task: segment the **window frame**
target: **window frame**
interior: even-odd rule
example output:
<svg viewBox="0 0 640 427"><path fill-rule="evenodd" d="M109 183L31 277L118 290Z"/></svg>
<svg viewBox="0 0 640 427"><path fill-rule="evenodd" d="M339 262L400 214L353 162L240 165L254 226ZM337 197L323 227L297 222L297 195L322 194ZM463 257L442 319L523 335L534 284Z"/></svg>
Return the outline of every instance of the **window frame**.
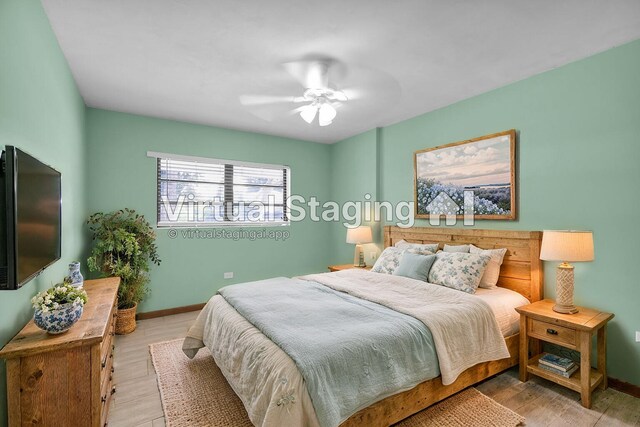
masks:
<svg viewBox="0 0 640 427"><path fill-rule="evenodd" d="M290 225L290 203L288 199L291 193L290 189L291 181L291 168L287 165L282 165L250 162L173 154L149 151L146 156L155 158L156 162L156 225L157 229L166 228L216 228L239 227L278 227ZM180 222L162 221L160 219L162 202L161 197L161 183L172 181L168 179L161 179L161 160L172 160L185 162L221 165L224 167L224 183L215 183L224 186L223 206L225 220L217 222L195 221ZM276 221L233 221L228 219L227 208L227 193L233 194L233 190L236 185L250 185L233 183L233 166L252 168L283 170L283 186L263 185L267 187L283 188L283 203L273 206L282 206L284 220ZM245 201L247 205L255 201ZM202 181L203 184L214 184ZM237 205L232 200L232 205Z"/></svg>

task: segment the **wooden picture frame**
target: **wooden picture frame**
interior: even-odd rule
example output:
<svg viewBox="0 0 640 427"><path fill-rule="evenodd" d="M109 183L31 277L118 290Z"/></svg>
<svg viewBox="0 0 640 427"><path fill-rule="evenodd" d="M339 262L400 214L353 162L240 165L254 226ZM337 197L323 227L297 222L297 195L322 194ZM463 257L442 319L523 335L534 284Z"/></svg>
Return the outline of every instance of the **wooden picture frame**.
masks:
<svg viewBox="0 0 640 427"><path fill-rule="evenodd" d="M464 219L464 194L473 191L474 209L474 219L499 220L517 220L516 191L516 130L512 129L506 131L421 150L414 152L414 217L428 219L434 215L453 216Z"/></svg>

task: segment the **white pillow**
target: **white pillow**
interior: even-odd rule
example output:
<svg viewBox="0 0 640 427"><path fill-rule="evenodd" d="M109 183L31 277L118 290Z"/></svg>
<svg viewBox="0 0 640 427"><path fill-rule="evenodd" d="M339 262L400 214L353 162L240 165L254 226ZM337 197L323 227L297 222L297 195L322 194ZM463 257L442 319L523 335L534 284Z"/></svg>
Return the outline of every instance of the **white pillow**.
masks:
<svg viewBox="0 0 640 427"><path fill-rule="evenodd" d="M429 255L435 253L438 249L438 243L432 244L425 244L411 243L404 240L395 243L395 247L399 249L411 249L415 253L425 255Z"/></svg>
<svg viewBox="0 0 640 427"><path fill-rule="evenodd" d="M495 288L498 280L502 263L507 250L506 248L484 250L473 245L470 245L470 254L489 255L491 259L485 270L480 282L479 287L488 289Z"/></svg>
<svg viewBox="0 0 640 427"><path fill-rule="evenodd" d="M444 252L453 253L469 253L470 251L470 245L466 244L464 245L449 245L445 244L443 250Z"/></svg>

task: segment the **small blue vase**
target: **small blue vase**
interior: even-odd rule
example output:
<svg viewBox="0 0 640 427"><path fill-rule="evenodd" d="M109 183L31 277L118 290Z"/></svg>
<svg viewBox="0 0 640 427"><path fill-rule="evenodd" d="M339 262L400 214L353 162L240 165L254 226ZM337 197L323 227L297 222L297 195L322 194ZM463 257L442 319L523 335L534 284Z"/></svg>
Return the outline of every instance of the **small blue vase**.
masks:
<svg viewBox="0 0 640 427"><path fill-rule="evenodd" d="M69 264L69 271L68 276L70 280L73 287L78 288L83 286L84 279L80 271L80 263L76 261Z"/></svg>

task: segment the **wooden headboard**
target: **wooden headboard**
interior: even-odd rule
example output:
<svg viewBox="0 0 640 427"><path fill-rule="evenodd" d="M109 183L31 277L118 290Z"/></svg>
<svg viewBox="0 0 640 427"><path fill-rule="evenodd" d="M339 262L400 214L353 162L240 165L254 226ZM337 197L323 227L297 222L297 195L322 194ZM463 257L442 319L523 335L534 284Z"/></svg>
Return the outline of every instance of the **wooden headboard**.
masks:
<svg viewBox="0 0 640 427"><path fill-rule="evenodd" d="M471 244L484 249L507 248L497 285L520 293L532 302L543 300L544 279L542 262L539 258L542 232L538 231L524 231L473 229L422 227L402 228L394 226L384 226L384 244L385 248L393 245L400 240L416 243L438 243L441 250L445 243L454 245Z"/></svg>

